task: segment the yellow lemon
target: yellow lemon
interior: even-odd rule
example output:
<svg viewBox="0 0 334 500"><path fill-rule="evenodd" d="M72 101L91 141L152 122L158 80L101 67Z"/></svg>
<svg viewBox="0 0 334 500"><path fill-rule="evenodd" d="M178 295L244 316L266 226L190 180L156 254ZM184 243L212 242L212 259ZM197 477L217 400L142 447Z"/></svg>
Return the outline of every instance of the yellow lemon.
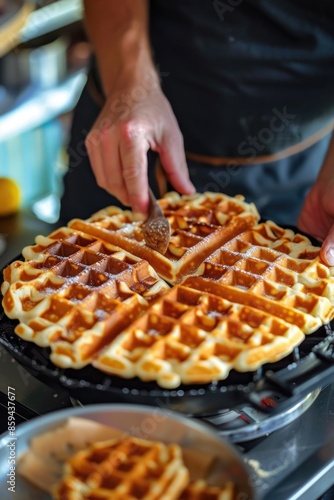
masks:
<svg viewBox="0 0 334 500"><path fill-rule="evenodd" d="M7 216L17 212L19 210L21 197L20 189L16 182L9 178L0 177L0 217Z"/></svg>

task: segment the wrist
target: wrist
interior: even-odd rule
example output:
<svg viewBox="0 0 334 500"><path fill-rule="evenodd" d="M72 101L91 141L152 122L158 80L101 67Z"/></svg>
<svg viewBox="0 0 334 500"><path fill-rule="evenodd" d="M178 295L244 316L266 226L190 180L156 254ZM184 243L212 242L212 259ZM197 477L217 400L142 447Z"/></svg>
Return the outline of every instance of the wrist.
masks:
<svg viewBox="0 0 334 500"><path fill-rule="evenodd" d="M160 88L160 83L159 76L153 64L149 62L142 62L136 61L136 63L130 67L122 65L118 66L118 71L114 74L109 74L109 84L104 87L105 94L107 98L116 96L120 94L132 94L136 96L137 100L142 101L143 90L145 90L145 95L150 93L154 90Z"/></svg>
<svg viewBox="0 0 334 500"><path fill-rule="evenodd" d="M159 78L153 62L149 45L145 37L138 37L131 30L119 36L111 46L112 48L108 51L108 55L104 54L101 59L97 53L97 59L103 88L104 92L107 97L116 91L131 86L140 85L149 73L151 80L154 80L155 84L159 84Z"/></svg>

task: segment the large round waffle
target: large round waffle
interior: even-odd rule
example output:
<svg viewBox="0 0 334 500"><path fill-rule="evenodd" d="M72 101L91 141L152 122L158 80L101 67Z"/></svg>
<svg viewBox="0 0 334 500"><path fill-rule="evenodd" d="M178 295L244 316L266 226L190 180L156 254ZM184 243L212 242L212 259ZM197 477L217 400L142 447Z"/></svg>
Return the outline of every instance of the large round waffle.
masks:
<svg viewBox="0 0 334 500"><path fill-rule="evenodd" d="M91 364L100 371L128 380L138 377L145 383L153 382L166 389L178 389L183 384L209 384L226 379L233 372L251 373L267 363L274 363L288 355L310 334L333 318L333 270L320 261L319 249L308 238L270 222L258 224L259 217L254 205L245 203L241 197L233 198L215 192L183 198L172 192L159 202L171 225L172 235L168 251L164 257L144 244L140 222L135 221L131 212L112 207L98 213L86 221L75 220L47 237L36 237L36 245L23 249L24 262L16 261L5 269L2 288L4 309L8 317L20 321L14 332L21 338L51 350L51 362L62 368L78 369Z"/></svg>

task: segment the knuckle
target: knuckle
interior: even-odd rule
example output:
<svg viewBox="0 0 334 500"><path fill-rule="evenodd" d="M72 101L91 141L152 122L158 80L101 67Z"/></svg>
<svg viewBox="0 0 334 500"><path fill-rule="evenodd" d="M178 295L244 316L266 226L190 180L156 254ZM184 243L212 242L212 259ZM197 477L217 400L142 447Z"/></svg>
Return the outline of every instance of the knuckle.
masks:
<svg viewBox="0 0 334 500"><path fill-rule="evenodd" d="M120 131L121 137L124 141L126 143L131 142L135 134L136 125L135 125L134 121L130 120L127 120L120 123Z"/></svg>
<svg viewBox="0 0 334 500"><path fill-rule="evenodd" d="M113 125L113 123L110 117L107 116L107 117L102 118L99 123L99 128L102 132L106 132L107 133L112 129Z"/></svg>
<svg viewBox="0 0 334 500"><path fill-rule="evenodd" d="M132 181L139 178L140 173L140 169L134 165L127 165L129 166L124 166L123 173L123 177L125 181Z"/></svg>
<svg viewBox="0 0 334 500"><path fill-rule="evenodd" d="M84 145L86 150L88 154L90 154L92 147L91 149L91 144L88 139L88 137L86 137L86 139L84 141Z"/></svg>
<svg viewBox="0 0 334 500"><path fill-rule="evenodd" d="M184 139L182 134L179 128L178 127L174 129L174 139L177 144L182 147L184 146Z"/></svg>
<svg viewBox="0 0 334 500"><path fill-rule="evenodd" d="M181 132L180 130L178 134L178 139L181 147L184 148L184 138L182 133Z"/></svg>
<svg viewBox="0 0 334 500"><path fill-rule="evenodd" d="M120 131L120 135L124 145L128 148L132 146L135 140L142 135L143 125L139 120L130 119L124 121L120 123L119 127Z"/></svg>
<svg viewBox="0 0 334 500"><path fill-rule="evenodd" d="M122 193L122 192L124 189L123 183L121 182L113 181L109 187L109 191L113 193Z"/></svg>
<svg viewBox="0 0 334 500"><path fill-rule="evenodd" d="M93 148L99 146L100 144L110 140L111 135L113 131L114 125L107 118L99 124L100 125L90 130L85 140L85 145L89 148Z"/></svg>
<svg viewBox="0 0 334 500"><path fill-rule="evenodd" d="M98 129L94 129L90 131L86 138L85 143L87 149L91 149L95 147L101 143L101 133Z"/></svg>
<svg viewBox="0 0 334 500"><path fill-rule="evenodd" d="M90 150L92 146L92 143L90 134L88 134L87 137L86 137L84 142L87 149L88 150Z"/></svg>
<svg viewBox="0 0 334 500"><path fill-rule="evenodd" d="M97 185L101 188L106 189L107 186L106 185L104 181L104 179L100 178L97 176L96 179Z"/></svg>

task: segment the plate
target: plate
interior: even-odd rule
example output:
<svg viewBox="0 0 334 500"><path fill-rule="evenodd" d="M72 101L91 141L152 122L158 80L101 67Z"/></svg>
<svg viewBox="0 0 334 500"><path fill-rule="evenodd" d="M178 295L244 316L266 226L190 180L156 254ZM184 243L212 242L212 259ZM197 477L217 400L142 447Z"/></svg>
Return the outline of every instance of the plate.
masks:
<svg viewBox="0 0 334 500"><path fill-rule="evenodd" d="M120 431L145 439L153 439L160 440L166 443L176 442L181 446L205 454L216 457L208 479L213 484L222 485L226 479L233 481L238 487L240 498L251 500L255 498L255 492L250 480L249 470L242 457L235 447L220 437L208 426L193 420L182 417L171 412L138 405L94 405L83 408L72 408L55 412L32 420L18 426L15 432L15 438L4 433L0 438L0 488L2 500L50 500L49 495L42 492L30 484L17 473L17 467L20 456L28 449L31 438L40 434L62 426L70 416L88 419L98 423L114 427ZM8 491L7 476L9 469L8 461L11 450L15 457L16 469L12 479L15 483L15 493Z"/></svg>

